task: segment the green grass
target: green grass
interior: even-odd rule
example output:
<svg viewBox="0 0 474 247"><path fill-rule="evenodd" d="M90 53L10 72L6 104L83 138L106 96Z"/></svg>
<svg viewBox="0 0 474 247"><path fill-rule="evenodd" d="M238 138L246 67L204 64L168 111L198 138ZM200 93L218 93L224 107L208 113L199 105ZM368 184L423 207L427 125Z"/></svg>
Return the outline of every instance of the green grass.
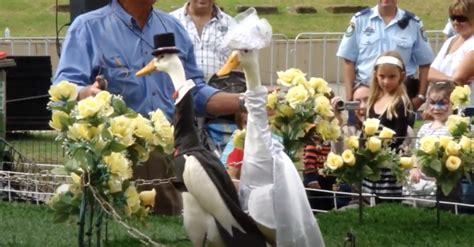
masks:
<svg viewBox="0 0 474 247"><path fill-rule="evenodd" d="M378 1L370 0L220 0L216 2L227 12L232 16L236 14L235 6L239 4L246 5L274 5L278 6L279 14L261 15L267 18L274 28L274 33L281 33L293 38L297 34L303 32L344 32L349 22L351 14L332 14L326 11L324 8L331 5L338 5L342 4L351 5L373 6ZM7 26L10 28L12 36L55 36L55 13L51 10L56 1L48 0L0 0L0 17L0 34L3 35L3 31ZM451 1L439 0L419 1L399 1L400 7L405 8L415 13L421 17L427 30L439 30L443 28L448 16L447 9ZM286 11L287 7L297 5L306 5L313 6L317 9L318 13L304 15L290 14ZM184 0L158 0L154 7L168 12L183 5ZM59 26L69 22L69 13L59 13ZM59 0L59 4L68 4L69 0Z"/></svg>
<svg viewBox="0 0 474 247"><path fill-rule="evenodd" d="M19 152L29 159L37 163L56 164L61 164L64 160L63 150L60 143L55 140L57 133L53 131L28 131L26 132L21 132L9 133L7 136L7 141Z"/></svg>
<svg viewBox="0 0 474 247"><path fill-rule="evenodd" d="M358 224L358 210L349 210L345 212L335 212L317 215L318 222L327 246L344 246L344 242L347 232L351 231L356 236L356 246L471 246L474 241L472 234L472 227L474 223L474 215L455 215L441 211L441 223L438 228L436 221L436 211L432 209L418 209L390 204L385 204L372 208L364 208L364 223ZM76 235L77 227L75 222L57 224L52 222L53 212L47 207L28 204L0 202L0 246L74 246L76 242ZM134 223L140 230L148 235L155 241L171 246L191 246L183 230L181 217L163 217L151 216L145 225ZM110 220L108 238L110 246L142 246L139 242L128 236L123 228Z"/></svg>

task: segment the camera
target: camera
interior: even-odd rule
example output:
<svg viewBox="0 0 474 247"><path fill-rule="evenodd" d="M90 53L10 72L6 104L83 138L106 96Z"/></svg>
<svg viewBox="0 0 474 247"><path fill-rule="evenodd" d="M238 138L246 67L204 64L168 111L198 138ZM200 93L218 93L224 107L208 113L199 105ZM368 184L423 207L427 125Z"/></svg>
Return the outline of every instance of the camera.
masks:
<svg viewBox="0 0 474 247"><path fill-rule="evenodd" d="M340 100L336 102L336 110L340 111L345 110L355 110L359 109L360 103L359 101L348 101Z"/></svg>

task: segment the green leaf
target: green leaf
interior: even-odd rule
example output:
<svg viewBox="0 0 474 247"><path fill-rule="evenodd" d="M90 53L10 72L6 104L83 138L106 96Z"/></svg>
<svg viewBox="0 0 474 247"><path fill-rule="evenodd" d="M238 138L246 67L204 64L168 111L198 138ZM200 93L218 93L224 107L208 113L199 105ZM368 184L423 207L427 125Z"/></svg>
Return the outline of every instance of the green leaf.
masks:
<svg viewBox="0 0 474 247"><path fill-rule="evenodd" d="M126 146L125 146L121 144L115 140L113 140L111 141L110 150L112 150L114 152L121 152L126 149Z"/></svg>
<svg viewBox="0 0 474 247"><path fill-rule="evenodd" d="M69 175L65 167L63 166L59 167L57 167L51 170L51 173L57 175Z"/></svg>
<svg viewBox="0 0 474 247"><path fill-rule="evenodd" d="M436 159L433 159L430 163L429 165L431 168L439 173L441 172L442 166L441 161Z"/></svg>
<svg viewBox="0 0 474 247"><path fill-rule="evenodd" d="M449 196L448 195L452 190L456 184L456 181L454 181L450 179L448 179L441 183L441 185L442 191L445 196Z"/></svg>

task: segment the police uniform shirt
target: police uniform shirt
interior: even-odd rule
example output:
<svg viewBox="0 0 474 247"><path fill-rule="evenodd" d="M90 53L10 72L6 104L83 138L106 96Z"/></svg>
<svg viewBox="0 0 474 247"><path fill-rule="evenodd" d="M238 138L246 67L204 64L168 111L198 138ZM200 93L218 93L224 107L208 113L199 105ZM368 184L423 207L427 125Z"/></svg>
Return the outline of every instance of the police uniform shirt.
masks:
<svg viewBox="0 0 474 247"><path fill-rule="evenodd" d="M370 83L373 68L376 58L386 51L395 50L399 52L405 64L408 76L414 76L419 65L430 65L434 58L434 55L425 33L423 29L423 25L419 18L410 13L398 8L395 18L391 22L386 25L378 10L378 6L362 10L354 15L337 51L337 56L354 62L356 70L356 79L363 82Z"/></svg>

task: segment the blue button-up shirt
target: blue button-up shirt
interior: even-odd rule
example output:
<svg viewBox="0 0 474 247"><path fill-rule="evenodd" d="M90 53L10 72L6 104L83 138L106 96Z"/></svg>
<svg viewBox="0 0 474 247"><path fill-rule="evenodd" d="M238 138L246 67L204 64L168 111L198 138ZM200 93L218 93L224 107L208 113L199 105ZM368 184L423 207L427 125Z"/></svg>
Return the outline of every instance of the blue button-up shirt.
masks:
<svg viewBox="0 0 474 247"><path fill-rule="evenodd" d="M422 22L416 17L410 18L408 25L403 29L398 25L398 21L404 17L405 11L401 9L397 9L396 17L386 25L378 10L378 5L372 8L362 11L354 15L337 51L337 56L354 62L356 69L356 78L358 81L370 83L373 71L375 60L382 54L387 51L394 50L398 51L403 59L406 68L407 76L414 76L419 65L429 65L434 59L434 55L424 32Z"/></svg>
<svg viewBox="0 0 474 247"><path fill-rule="evenodd" d="M135 73L153 59L152 52L154 48L153 35L161 33L172 32L175 36L176 45L179 50L179 56L185 68L186 78L194 80L196 86L193 91L194 102L197 114L201 116L205 115L205 107L210 96L219 90L206 85L202 71L197 67L193 50L193 46L186 31L176 19L168 14L158 10L151 11L143 29L140 28L134 18L125 11L116 0L113 0L110 4L104 7L77 17L69 29L64 42L60 61L53 81L57 83L62 80L67 80L82 86L92 85L97 75L103 75L108 82L108 89L110 93L122 95L127 105L136 111L147 116L149 112L159 109L163 110L171 120L174 110L174 101L171 96L175 90L170 78L165 72L157 72L147 76L139 78L135 77Z"/></svg>

